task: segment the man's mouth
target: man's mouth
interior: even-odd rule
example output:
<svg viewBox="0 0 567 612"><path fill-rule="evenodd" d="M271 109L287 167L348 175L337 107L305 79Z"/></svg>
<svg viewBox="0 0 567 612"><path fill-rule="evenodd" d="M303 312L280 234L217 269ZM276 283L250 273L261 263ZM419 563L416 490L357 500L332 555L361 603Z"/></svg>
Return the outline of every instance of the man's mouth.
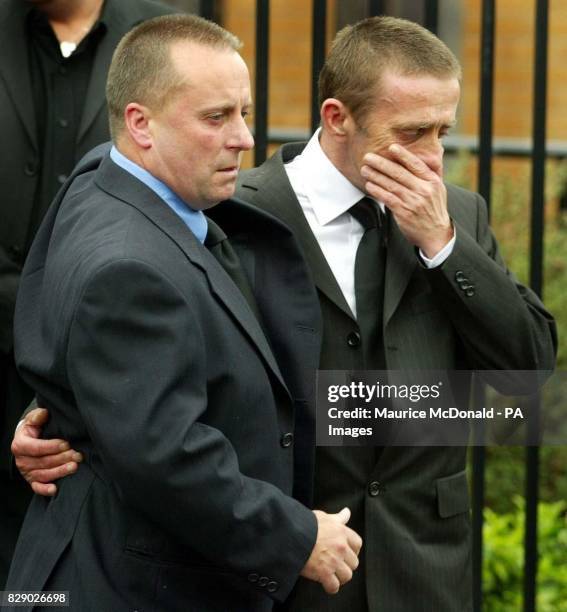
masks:
<svg viewBox="0 0 567 612"><path fill-rule="evenodd" d="M235 174L237 173L239 168L235 165L236 166L230 166L220 169L219 172L224 172L222 173L230 174L234 173Z"/></svg>

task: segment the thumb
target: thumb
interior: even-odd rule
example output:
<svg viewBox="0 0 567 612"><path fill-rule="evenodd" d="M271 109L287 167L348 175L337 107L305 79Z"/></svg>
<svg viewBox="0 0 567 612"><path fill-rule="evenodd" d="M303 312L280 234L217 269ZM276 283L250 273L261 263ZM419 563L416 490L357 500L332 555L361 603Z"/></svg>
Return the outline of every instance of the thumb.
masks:
<svg viewBox="0 0 567 612"><path fill-rule="evenodd" d="M351 511L348 507L344 507L340 512L335 514L334 516L337 521L345 525L347 524L350 519L351 515Z"/></svg>
<svg viewBox="0 0 567 612"><path fill-rule="evenodd" d="M30 424L34 426L39 426L43 425L47 422L48 418L48 414L49 414L47 410L43 408L36 408L30 411L26 417L26 421Z"/></svg>

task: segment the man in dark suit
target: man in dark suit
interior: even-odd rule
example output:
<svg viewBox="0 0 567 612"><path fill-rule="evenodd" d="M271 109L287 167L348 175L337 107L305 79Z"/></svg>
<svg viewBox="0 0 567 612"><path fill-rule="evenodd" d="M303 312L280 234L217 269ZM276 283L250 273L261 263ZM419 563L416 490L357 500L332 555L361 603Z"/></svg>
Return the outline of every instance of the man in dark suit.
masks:
<svg viewBox="0 0 567 612"><path fill-rule="evenodd" d="M22 266L30 245L50 202L78 160L93 147L109 139L104 86L113 50L120 39L130 28L145 19L173 11L162 4L147 0L5 0L0 3L0 128L5 144L0 151L0 341L0 566L0 586L4 585L20 525L29 499L29 488L21 481L11 480L9 476L9 446L17 420L31 397L31 391L18 376L14 365L12 329L15 299Z"/></svg>
<svg viewBox="0 0 567 612"><path fill-rule="evenodd" d="M323 341L319 367L334 370L392 369L489 369L502 370L553 369L557 337L553 320L533 292L519 284L505 266L487 221L486 205L480 196L443 183L443 136L454 122L459 95L460 68L456 59L441 41L416 24L393 18L371 18L338 33L320 78L321 129L309 142L286 145L260 168L240 174L237 195L285 222L299 241L316 285L323 316ZM350 611L394 612L471 610L469 495L465 470L466 448L389 447L383 448L316 448L314 504L331 512L347 506L352 510L351 526L365 536L360 567L351 581L332 599L300 579L288 607L299 612ZM359 248L376 229L366 230L356 209L362 199L382 222L382 232L373 260L364 264ZM35 469L45 465L48 478L50 462L27 456L20 463L31 481L41 476ZM367 297L356 284L359 271L376 281ZM30 455L34 440L22 431L17 443Z"/></svg>
<svg viewBox="0 0 567 612"><path fill-rule="evenodd" d="M72 610L268 610L288 596L300 573L333 593L353 575L362 541L347 525L348 509L334 516L310 510L292 497L294 408L302 406L305 385L292 369L297 362L311 370L317 361L318 304L304 264L288 229L265 213L235 201L228 203L227 229L238 246L240 233L255 232L241 260L254 271L246 276L225 233L202 212L233 195L242 151L254 145L244 119L251 105L248 73L236 38L215 24L188 15L149 20L126 35L114 54L107 85L111 132L116 146L99 162L88 158L65 185L35 239L21 279L15 322L15 344L18 367L51 415L47 433L69 439L86 457L76 473L62 482L56 499L34 498L26 515L7 583L7 590L69 590ZM292 333L271 348L261 328L272 329L277 322ZM290 363L287 379L283 379L273 354ZM275 244L285 256L283 261L273 252ZM291 278L296 291L287 291Z"/></svg>
<svg viewBox="0 0 567 612"><path fill-rule="evenodd" d="M320 76L321 129L308 144L286 145L261 167L241 175L237 195L283 220L293 231L302 246L316 284L323 313L323 343L320 367L326 369L360 370L447 369L546 370L554 367L556 343L554 322L534 293L519 284L506 268L488 224L485 202L477 195L443 183L443 137L454 123L459 95L460 68L456 59L440 40L416 24L389 18L372 18L339 32ZM466 448L388 447L384 449L317 447L314 504L329 511L347 504L353 512L351 525L365 538L360 569L335 599L322 596L301 580L290 607L297 611L363 610L395 612L471 610L469 499L465 472ZM358 253L365 231L351 207L368 194L387 212L385 246L377 250L373 271L379 280L378 299L370 306L357 298Z"/></svg>
<svg viewBox="0 0 567 612"><path fill-rule="evenodd" d="M371 18L344 29L337 35L320 77L321 130L307 143L285 145L261 167L241 174L236 195L286 222L299 240L316 284L323 313L323 340L320 368L336 370L423 370L434 369L551 370L554 366L556 345L555 324L535 294L521 285L506 268L488 224L486 205L480 196L443 183L443 137L455 122L459 91L460 67L455 57L440 40L416 24L393 18ZM381 448L316 448L314 504L331 512L346 505L352 509L351 525L365 540L360 569L336 598L328 598L301 579L289 603L292 610L359 612L465 611L472 609L470 526L465 448L391 447ZM367 195L374 199L370 205L381 219L382 241L369 263L361 258L367 233L355 208ZM359 291L358 274L369 273L376 283L370 294Z"/></svg>

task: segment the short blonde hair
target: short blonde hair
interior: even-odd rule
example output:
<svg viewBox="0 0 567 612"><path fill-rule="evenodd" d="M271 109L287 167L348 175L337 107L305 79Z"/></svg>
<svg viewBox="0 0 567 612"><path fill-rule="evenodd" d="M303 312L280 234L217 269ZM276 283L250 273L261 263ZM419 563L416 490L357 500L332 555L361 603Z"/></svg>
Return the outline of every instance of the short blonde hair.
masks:
<svg viewBox="0 0 567 612"><path fill-rule="evenodd" d="M214 23L194 15L182 14L161 16L146 21L134 28L123 37L114 53L107 78L106 91L111 136L115 140L124 127L124 109L130 102L137 102L156 109L162 108L166 100L171 98L183 84L173 65L170 53L171 44L182 41L191 42L210 47L238 51L242 45L238 38L226 30Z"/></svg>
<svg viewBox="0 0 567 612"><path fill-rule="evenodd" d="M329 98L335 98L345 104L357 121L362 122L371 108L375 96L378 92L382 76L387 70L405 76L434 76L438 78L461 78L461 68L457 59L450 49L438 38L428 30L413 22L398 18L381 16L368 18L340 30L335 37L319 78L319 105Z"/></svg>

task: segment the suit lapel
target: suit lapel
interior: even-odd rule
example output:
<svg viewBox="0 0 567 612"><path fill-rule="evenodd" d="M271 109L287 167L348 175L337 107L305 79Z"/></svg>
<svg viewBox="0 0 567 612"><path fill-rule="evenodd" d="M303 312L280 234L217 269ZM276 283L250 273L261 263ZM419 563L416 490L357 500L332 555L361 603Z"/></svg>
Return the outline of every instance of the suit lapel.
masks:
<svg viewBox="0 0 567 612"><path fill-rule="evenodd" d="M198 241L181 220L155 193L140 181L114 164L109 157L104 157L95 180L99 187L114 197L135 208L165 233L170 239L174 241L192 263L203 271L207 277L211 290L229 312L257 348L267 364L284 388L287 388L271 349L258 322L244 297L211 253Z"/></svg>
<svg viewBox="0 0 567 612"><path fill-rule="evenodd" d="M27 9L24 2L5 2L0 4L0 30L2 34L0 38L0 76L5 81L5 85L26 132L35 149L37 150L37 129L28 66L29 62L27 40L25 29Z"/></svg>
<svg viewBox="0 0 567 612"><path fill-rule="evenodd" d="M289 145L285 145L259 168L249 173L245 173L240 186L239 195L243 200L251 202L280 219L291 228L301 246L317 287L325 295L340 309L352 319L353 316L341 290L309 225L287 177L283 164L299 154L304 147L304 143L294 143Z"/></svg>
<svg viewBox="0 0 567 612"><path fill-rule="evenodd" d="M352 314L303 213L285 172L284 165L303 150L305 143L292 143L281 148L259 168L249 172L245 172L240 180L239 196L243 199L251 202L282 220L291 228L301 245L318 289L351 318ZM417 264L417 259L413 248L403 236L394 220L390 218L389 241L386 268L384 302L384 326L388 323L398 306Z"/></svg>

